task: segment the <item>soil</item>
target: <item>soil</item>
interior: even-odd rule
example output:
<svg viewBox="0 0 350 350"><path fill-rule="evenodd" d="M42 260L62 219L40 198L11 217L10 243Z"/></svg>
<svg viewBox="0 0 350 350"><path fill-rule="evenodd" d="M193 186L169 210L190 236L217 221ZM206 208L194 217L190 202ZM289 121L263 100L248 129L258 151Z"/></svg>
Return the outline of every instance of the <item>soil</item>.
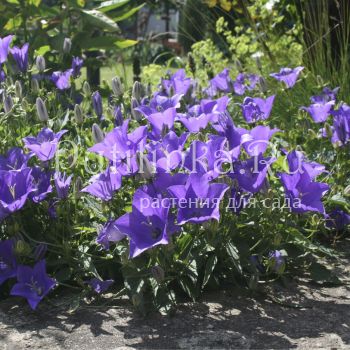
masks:
<svg viewBox="0 0 350 350"><path fill-rule="evenodd" d="M0 302L0 349L8 350L21 349L75 349L79 350L138 349L286 349L294 348L303 349L335 349L350 348L350 265L350 249L343 259L329 266L341 277L342 284L334 287L316 284L304 279L293 281L284 286L274 284L267 293L245 294L241 291L229 290L206 294L200 302L181 304L173 317L156 314L143 318L135 314L128 300L123 299L112 305L85 305L73 313L68 312L66 308L45 302L41 304L36 312L31 311L24 300L12 298ZM349 241L344 247L350 247ZM108 296L104 300L108 302Z"/></svg>

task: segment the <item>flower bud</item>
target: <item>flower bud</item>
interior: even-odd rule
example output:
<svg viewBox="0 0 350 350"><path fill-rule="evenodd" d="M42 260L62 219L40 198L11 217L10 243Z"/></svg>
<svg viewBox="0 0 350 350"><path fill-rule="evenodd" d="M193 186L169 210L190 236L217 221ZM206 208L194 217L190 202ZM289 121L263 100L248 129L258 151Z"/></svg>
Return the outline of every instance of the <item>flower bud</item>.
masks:
<svg viewBox="0 0 350 350"><path fill-rule="evenodd" d="M86 81L84 81L82 89L85 96L89 96L91 95L91 91L90 84Z"/></svg>
<svg viewBox="0 0 350 350"><path fill-rule="evenodd" d="M5 113L9 113L12 109L13 105L13 101L11 96L6 94L3 95L3 99L4 109Z"/></svg>
<svg viewBox="0 0 350 350"><path fill-rule="evenodd" d="M36 100L36 108L38 117L40 121L45 122L49 120L48 114L45 103L39 96Z"/></svg>
<svg viewBox="0 0 350 350"><path fill-rule="evenodd" d="M267 89L267 84L265 78L263 77L259 77L259 84L260 90L263 94L264 93L266 92L268 88Z"/></svg>
<svg viewBox="0 0 350 350"><path fill-rule="evenodd" d="M163 269L159 266L153 266L151 269L151 273L154 279L159 283L160 283L164 280L165 276L165 273Z"/></svg>
<svg viewBox="0 0 350 350"><path fill-rule="evenodd" d="M314 130L310 129L308 129L308 135L309 135L311 139L316 139L317 137L317 135Z"/></svg>
<svg viewBox="0 0 350 350"><path fill-rule="evenodd" d="M121 110L122 109L118 106L116 106L114 110L113 115L115 119L115 126L121 126L123 123L123 116Z"/></svg>
<svg viewBox="0 0 350 350"><path fill-rule="evenodd" d="M154 173L153 168L151 164L147 158L143 153L137 153L136 157L139 170L138 172L140 175L144 180L148 180L152 178Z"/></svg>
<svg viewBox="0 0 350 350"><path fill-rule="evenodd" d="M143 86L139 81L135 81L135 82L132 89L132 97L138 101L142 101L141 100L144 95L144 90Z"/></svg>
<svg viewBox="0 0 350 350"><path fill-rule="evenodd" d="M82 110L80 106L81 105L76 104L74 108L74 116L75 120L78 125L82 124L84 121L84 115Z"/></svg>
<svg viewBox="0 0 350 350"><path fill-rule="evenodd" d="M92 134L93 140L95 144L102 142L104 139L104 134L102 130L100 128L95 122L92 127Z"/></svg>
<svg viewBox="0 0 350 350"><path fill-rule="evenodd" d="M24 97L21 102L21 107L22 105L23 110L27 111L29 107L29 104L26 98Z"/></svg>
<svg viewBox="0 0 350 350"><path fill-rule="evenodd" d="M72 43L70 38L65 38L63 44L63 53L64 53L68 54L71 50Z"/></svg>
<svg viewBox="0 0 350 350"><path fill-rule="evenodd" d="M18 255L26 256L30 254L30 250L31 250L29 246L26 242L22 240L18 240L16 243L15 248L15 253Z"/></svg>
<svg viewBox="0 0 350 350"><path fill-rule="evenodd" d="M131 112L133 119L137 120L135 121L140 121L142 118L142 114L134 108L137 108L139 105L138 101L134 98L132 98L131 101Z"/></svg>
<svg viewBox="0 0 350 350"><path fill-rule="evenodd" d="M46 62L44 57L40 55L38 57L37 55L36 62L36 66L39 72L44 72L46 68Z"/></svg>
<svg viewBox="0 0 350 350"><path fill-rule="evenodd" d="M40 86L39 88L39 83L37 79L32 79L31 82L31 90L33 94L37 94L39 92Z"/></svg>
<svg viewBox="0 0 350 350"><path fill-rule="evenodd" d="M21 82L17 80L15 83L15 89L16 97L20 99L22 99L22 86Z"/></svg>
<svg viewBox="0 0 350 350"><path fill-rule="evenodd" d="M78 199L80 198L82 194L81 195L81 191L83 188L83 182L81 177L79 176L75 179L74 186L74 194L76 199Z"/></svg>
<svg viewBox="0 0 350 350"><path fill-rule="evenodd" d="M119 77L114 77L112 80L112 89L115 96L119 97L123 95L124 89L123 91L123 86Z"/></svg>
<svg viewBox="0 0 350 350"><path fill-rule="evenodd" d="M103 113L102 99L100 93L97 91L95 91L92 95L92 102L93 108L97 116L97 117L101 118Z"/></svg>
<svg viewBox="0 0 350 350"><path fill-rule="evenodd" d="M326 134L326 137L332 137L333 134L332 127L327 121L324 125L324 129Z"/></svg>

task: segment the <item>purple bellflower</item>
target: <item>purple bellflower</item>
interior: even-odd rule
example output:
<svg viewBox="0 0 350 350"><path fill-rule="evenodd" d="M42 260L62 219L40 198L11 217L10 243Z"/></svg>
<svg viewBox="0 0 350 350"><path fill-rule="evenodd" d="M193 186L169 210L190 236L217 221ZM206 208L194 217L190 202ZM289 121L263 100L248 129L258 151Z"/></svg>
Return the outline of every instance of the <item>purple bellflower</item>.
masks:
<svg viewBox="0 0 350 350"><path fill-rule="evenodd" d="M299 75L304 68L300 66L293 69L289 68L282 68L279 73L273 73L269 75L277 80L284 82L287 88L292 88L295 84L297 80Z"/></svg>
<svg viewBox="0 0 350 350"><path fill-rule="evenodd" d="M114 280L103 280L96 278L92 278L92 279L87 282L87 283L95 292L99 294L103 293L108 290L110 286L114 283Z"/></svg>
<svg viewBox="0 0 350 350"><path fill-rule="evenodd" d="M275 97L274 95L267 98L268 99L256 98L246 97L241 105L242 112L245 119L248 123L252 123L261 120L266 120L270 115Z"/></svg>
<svg viewBox="0 0 350 350"><path fill-rule="evenodd" d="M9 49L13 36L14 35L9 35L3 38L0 38L0 64L2 64L7 61L7 57L8 55Z"/></svg>
<svg viewBox="0 0 350 350"><path fill-rule="evenodd" d="M63 134L67 133L67 130L62 130L58 133L54 133L51 129L47 128L43 128L36 137L29 136L23 139L25 144L26 148L30 149L41 161L46 161L50 160L55 156L58 146L59 141Z"/></svg>
<svg viewBox="0 0 350 350"><path fill-rule="evenodd" d="M105 172L94 176L90 179L91 184L84 188L82 191L90 194L103 200L104 201L108 201L112 199L114 192L118 190L121 186L121 176L113 166L108 168Z"/></svg>
<svg viewBox="0 0 350 350"><path fill-rule="evenodd" d="M59 199L64 199L68 197L69 191L70 186L73 175L72 175L68 177L64 174L57 172L55 172L54 177L54 181L57 194Z"/></svg>
<svg viewBox="0 0 350 350"><path fill-rule="evenodd" d="M71 85L70 82L70 78L73 72L73 70L71 69L69 69L65 71L64 72L60 71L53 72L51 78L51 79L56 86L58 90L64 90L69 89Z"/></svg>
<svg viewBox="0 0 350 350"><path fill-rule="evenodd" d="M46 265L45 260L40 260L42 261L37 262L33 268L29 267L30 266L19 265L17 269L17 282L12 288L10 294L14 296L21 296L26 298L31 308L35 310L40 301L43 299L56 284L55 280L49 277L46 272Z"/></svg>
<svg viewBox="0 0 350 350"><path fill-rule="evenodd" d="M20 72L21 71L23 73L27 71L28 65L28 53L29 45L30 44L26 43L22 46L22 48L15 46L11 49L10 50L13 57Z"/></svg>

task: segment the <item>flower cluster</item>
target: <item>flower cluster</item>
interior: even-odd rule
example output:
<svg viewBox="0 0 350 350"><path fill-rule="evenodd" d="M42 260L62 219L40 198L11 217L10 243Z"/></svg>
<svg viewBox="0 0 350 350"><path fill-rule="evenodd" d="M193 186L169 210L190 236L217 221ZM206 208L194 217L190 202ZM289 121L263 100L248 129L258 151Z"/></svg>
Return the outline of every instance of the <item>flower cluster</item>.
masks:
<svg viewBox="0 0 350 350"><path fill-rule="evenodd" d="M329 174L324 166L308 159L307 155L284 140L283 123L278 124L274 111L281 98L280 92L287 93L297 84L304 67L284 68L266 78L241 72L233 79L228 68L213 77L204 88L183 69L168 74L153 93L137 81L129 94L119 78L112 79L112 90L92 92L86 81L79 90L74 80L79 76L83 62L82 58L67 56L71 44L68 39L64 41L65 65L61 70L47 68L44 57L38 56L31 66L28 44L11 47L13 35L0 39L0 74L2 105L0 121L12 133L14 142L10 147L4 141L0 157L0 282L13 295L25 297L33 309L58 284L67 280L83 288L87 286L99 294L105 292L116 280L124 280L126 289L136 286L129 294L136 305L142 284L134 283L136 276L149 275L160 285L164 282L167 262L176 271L170 257L159 259L158 252L174 251L182 238L193 237L193 241L182 245L189 251L200 246L198 262L204 264L200 269L213 272L217 261L226 254L242 273L239 253L233 245L233 229L241 218L254 216L255 225L263 215L256 210L249 211L251 199L266 203L289 202L290 208L288 215L310 213L315 215L298 215L298 219L319 217L326 230L342 231L350 222L350 217L344 208L329 208L324 202L324 196L332 190L323 180ZM317 123L326 123L320 134L332 138L333 143L345 145L350 139L350 107L336 101L338 91L325 88L320 96L312 96L310 107L303 107ZM279 239L270 237L272 224L265 223L268 238L264 250L249 250L261 244L256 235L243 259L261 273L282 273L286 266L288 255ZM62 171L59 165L64 147L62 139L76 146L77 154L62 161L72 163ZM111 256L119 260L121 277L110 279L104 264L114 261ZM86 159L99 162L100 170L91 177L91 172L84 168ZM202 288L211 277L205 274L198 280ZM282 88L275 91L265 88L270 82ZM277 220L279 229L287 222L282 217ZM50 272L57 278L57 282L46 273L46 263ZM243 221L242 230L250 230L247 221ZM194 276L183 270L180 277ZM326 122L333 115L333 127ZM271 215L278 216L266 205ZM224 257L220 266L227 264ZM17 79L14 85L11 73ZM128 270L133 281L129 283Z"/></svg>
<svg viewBox="0 0 350 350"><path fill-rule="evenodd" d="M220 203L225 200L234 203L267 190L269 186L269 173L276 158L267 155L272 137L281 130L261 124L249 129L236 126L228 111L230 100L227 93L243 94L246 90L253 91L260 77L240 73L235 81L231 80L229 70L225 70L210 81L210 87L204 90L204 99L195 95L195 81L185 76L184 70L180 70L162 82L159 90L151 96L133 96L137 102L136 110L140 115L136 122L142 125L129 132L130 119L126 120L107 134L104 139L88 149L106 158L110 164L105 171L91 179L91 184L82 190L106 201L111 200L114 192L121 188L123 179L141 175L146 182L135 191L132 202L132 211L115 220L109 220L96 240L106 248L110 246L110 242L117 242L128 236L130 248L130 257L134 257L151 248L169 243L172 236L180 233L184 225L189 223L198 224L213 220L220 221ZM316 177L326 170L321 164L307 161L301 152L280 150L280 154L285 154L289 172L278 174L286 196L294 204L291 210L297 213L313 211L325 215L322 197L329 189L327 184L315 181ZM247 123L263 122L269 119L275 96L265 98L246 97L241 105L242 113ZM284 69L273 77L284 82L289 89L295 84L302 67L294 69Z"/></svg>

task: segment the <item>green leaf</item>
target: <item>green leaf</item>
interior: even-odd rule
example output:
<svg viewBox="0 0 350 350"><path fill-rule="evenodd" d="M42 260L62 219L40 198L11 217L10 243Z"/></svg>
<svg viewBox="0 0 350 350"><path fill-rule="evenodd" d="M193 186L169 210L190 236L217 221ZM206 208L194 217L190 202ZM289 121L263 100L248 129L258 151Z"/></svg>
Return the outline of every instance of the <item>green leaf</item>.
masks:
<svg viewBox="0 0 350 350"><path fill-rule="evenodd" d="M188 296L194 301L195 301L197 296L197 292L196 287L188 276L182 276L180 280L179 281L181 287Z"/></svg>
<svg viewBox="0 0 350 350"><path fill-rule="evenodd" d="M39 7L39 6L41 2L41 0L28 0L28 4L30 5L34 5L35 7Z"/></svg>
<svg viewBox="0 0 350 350"><path fill-rule="evenodd" d="M87 23L92 26L95 27L112 32L120 31L118 26L114 21L103 13L97 10L82 10L82 12Z"/></svg>
<svg viewBox="0 0 350 350"><path fill-rule="evenodd" d="M120 49L122 49L130 47L135 45L139 42L134 40L128 39L121 39L116 41L115 40L114 45L115 45Z"/></svg>
<svg viewBox="0 0 350 350"><path fill-rule="evenodd" d="M51 50L50 46L49 45L46 45L42 46L35 50L36 55L44 55Z"/></svg>
<svg viewBox="0 0 350 350"><path fill-rule="evenodd" d="M134 8L117 17L114 17L113 20L117 22L122 21L130 17L140 10L145 4L146 3L141 4L141 5Z"/></svg>
<svg viewBox="0 0 350 350"><path fill-rule="evenodd" d="M240 262L239 253L236 247L230 242L231 243L228 243L226 247L226 251L228 255L231 259L233 264L237 270L241 273L242 273L242 268Z"/></svg>
<svg viewBox="0 0 350 350"><path fill-rule="evenodd" d="M128 3L131 0L108 0L110 1L105 1L101 3L101 4L97 9L103 12L107 12L118 8Z"/></svg>
<svg viewBox="0 0 350 350"><path fill-rule="evenodd" d="M11 31L19 27L22 23L22 17L19 15L16 16L11 18L10 18L6 24L5 23L4 29L8 30L6 31Z"/></svg>
<svg viewBox="0 0 350 350"><path fill-rule="evenodd" d="M350 205L349 201L345 198L340 195L341 194L336 194L330 198L328 202L335 205L338 205L346 209L348 209Z"/></svg>
<svg viewBox="0 0 350 350"><path fill-rule="evenodd" d="M202 284L202 289L207 284L214 270L218 260L216 255L213 254L207 259L204 276Z"/></svg>

